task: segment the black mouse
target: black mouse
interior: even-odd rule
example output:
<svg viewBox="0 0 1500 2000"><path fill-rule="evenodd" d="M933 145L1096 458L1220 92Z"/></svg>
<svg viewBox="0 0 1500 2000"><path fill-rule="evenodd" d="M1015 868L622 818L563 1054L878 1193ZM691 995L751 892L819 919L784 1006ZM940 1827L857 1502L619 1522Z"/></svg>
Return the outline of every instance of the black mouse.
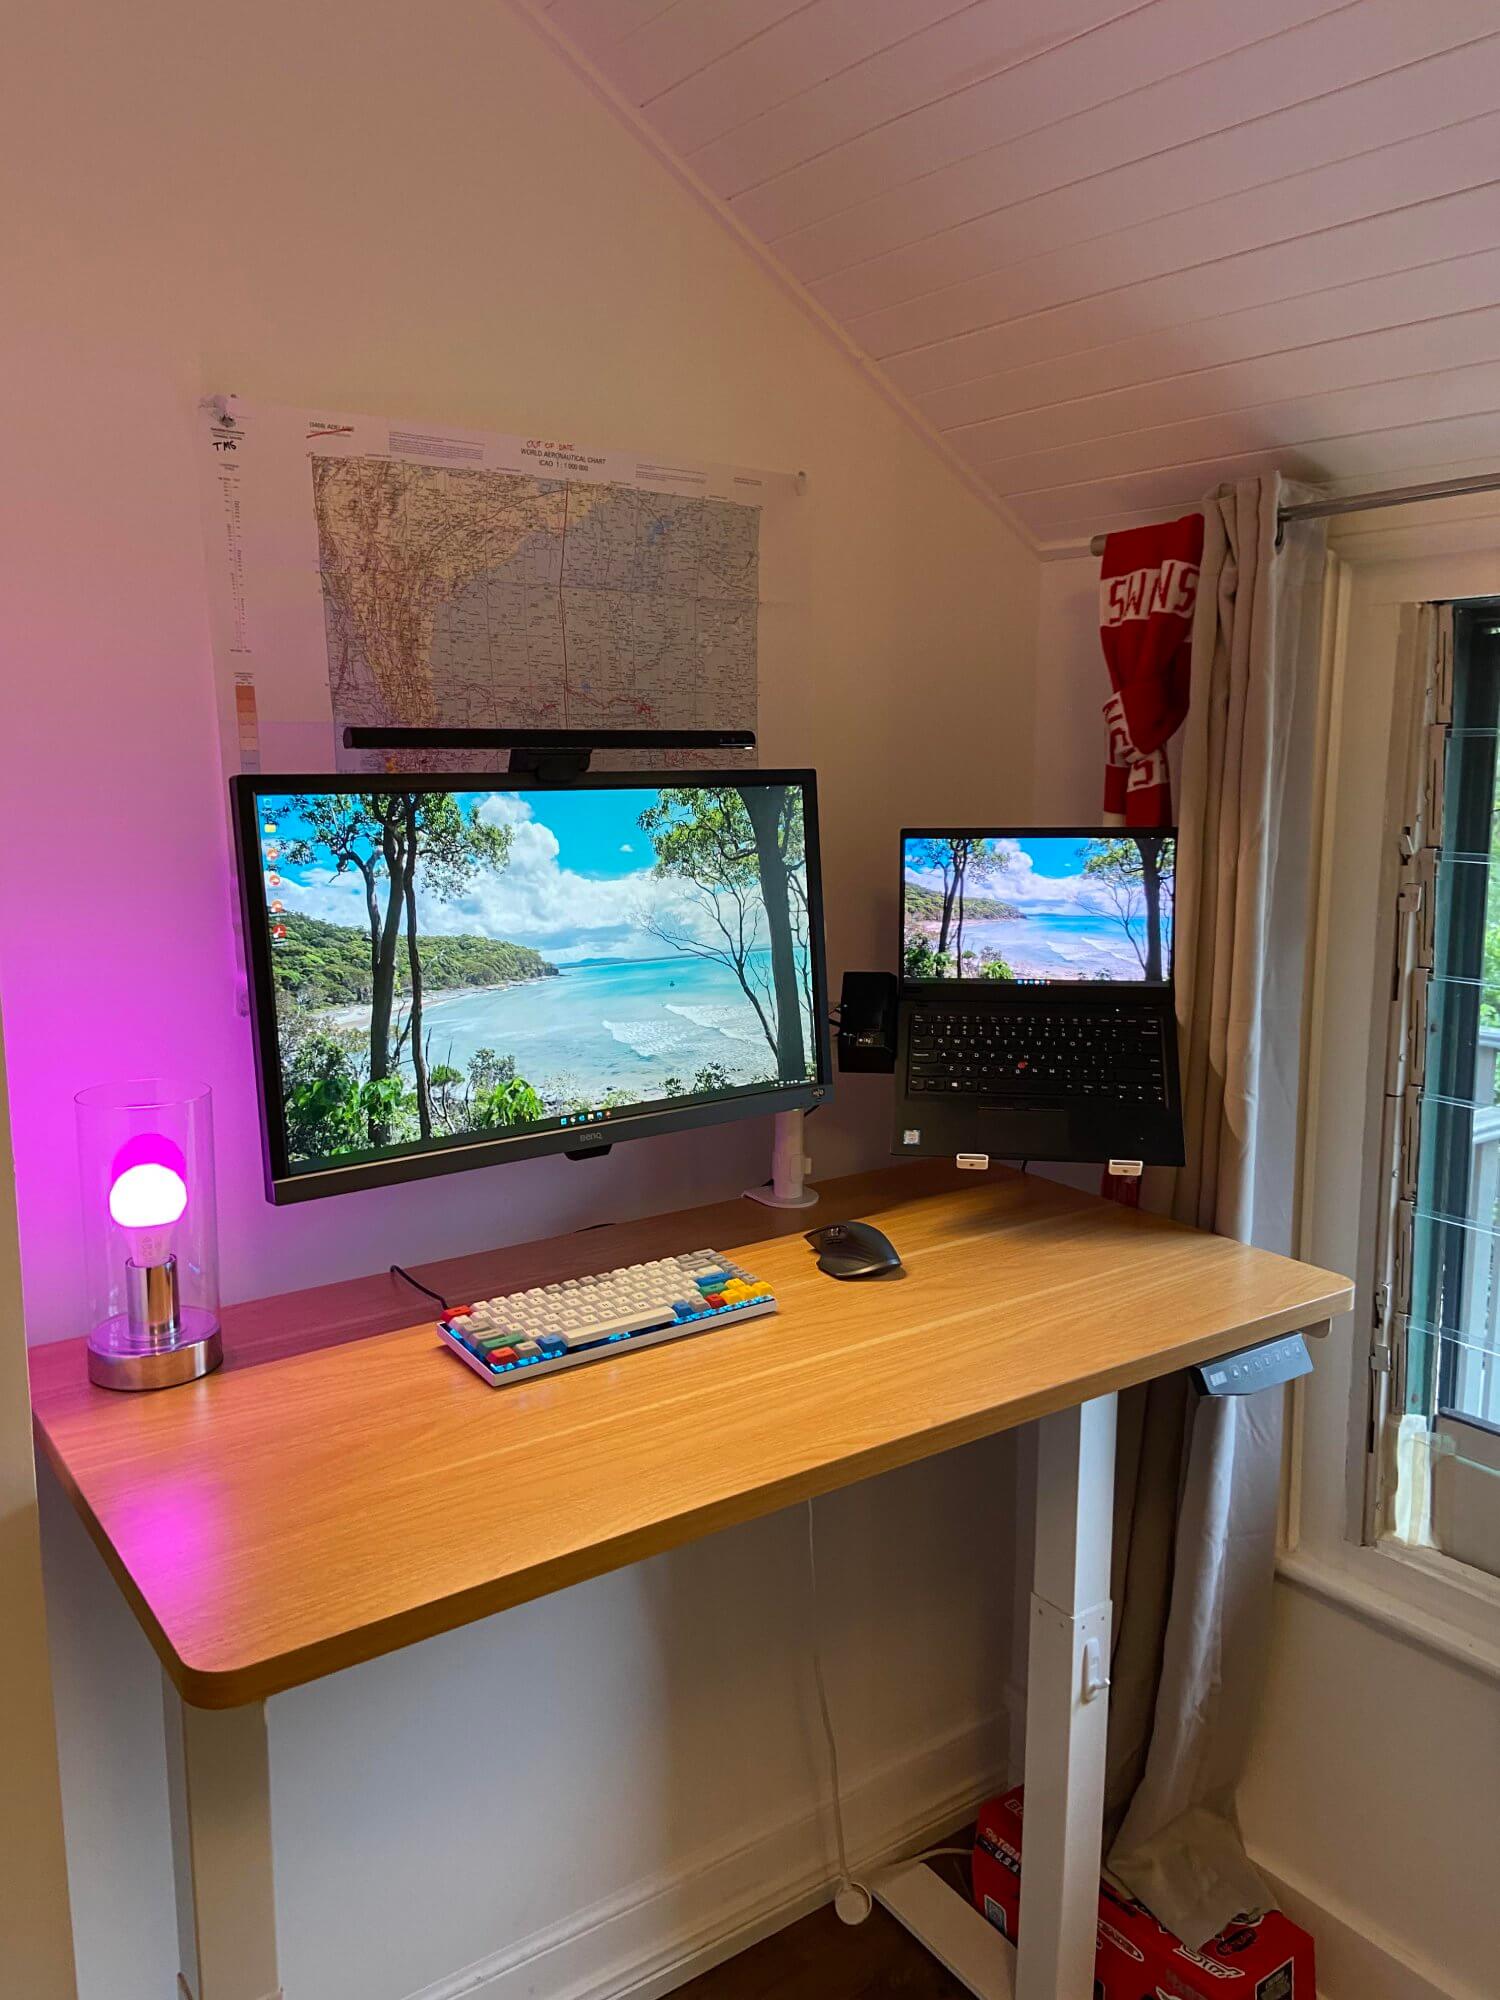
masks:
<svg viewBox="0 0 1500 2000"><path fill-rule="evenodd" d="M835 1223L807 1233L806 1239L818 1254L819 1267L824 1273L840 1279L874 1276L903 1269L899 1254L886 1236L871 1224L857 1222Z"/></svg>

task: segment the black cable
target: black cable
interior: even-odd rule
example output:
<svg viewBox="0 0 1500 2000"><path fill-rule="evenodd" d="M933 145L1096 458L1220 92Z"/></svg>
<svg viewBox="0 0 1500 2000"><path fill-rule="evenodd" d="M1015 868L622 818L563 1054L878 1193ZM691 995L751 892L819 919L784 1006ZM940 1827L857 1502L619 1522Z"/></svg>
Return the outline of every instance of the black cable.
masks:
<svg viewBox="0 0 1500 2000"><path fill-rule="evenodd" d="M393 1262L389 1267L391 1275L401 1278L415 1289L438 1303L445 1311L450 1303L442 1294L419 1281L409 1271Z"/></svg>

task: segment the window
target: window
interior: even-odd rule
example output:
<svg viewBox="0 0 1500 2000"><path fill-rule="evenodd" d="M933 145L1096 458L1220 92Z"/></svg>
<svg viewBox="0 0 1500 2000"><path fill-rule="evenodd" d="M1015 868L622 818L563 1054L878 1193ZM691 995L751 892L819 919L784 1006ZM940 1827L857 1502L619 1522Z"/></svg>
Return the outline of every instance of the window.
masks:
<svg viewBox="0 0 1500 2000"><path fill-rule="evenodd" d="M1411 693L1387 1088L1386 1155L1391 1181L1382 1246L1375 1366L1390 1381L1378 1394L1380 1527L1395 1538L1500 1575L1500 902L1500 603L1421 608L1403 631Z"/></svg>

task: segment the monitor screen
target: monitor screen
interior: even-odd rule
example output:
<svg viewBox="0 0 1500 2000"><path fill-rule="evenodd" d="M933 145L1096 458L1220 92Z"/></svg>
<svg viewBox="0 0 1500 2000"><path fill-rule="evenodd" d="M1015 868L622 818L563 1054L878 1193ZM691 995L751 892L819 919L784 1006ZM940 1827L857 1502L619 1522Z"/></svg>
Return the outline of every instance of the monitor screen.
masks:
<svg viewBox="0 0 1500 2000"><path fill-rule="evenodd" d="M1035 985L1124 983L1166 985L1171 975L1175 831L1099 829L904 832L902 836L902 970L906 982L997 981Z"/></svg>
<svg viewBox="0 0 1500 2000"><path fill-rule="evenodd" d="M589 775L560 786L531 779L236 779L236 819L271 1191L279 1201L535 1152L598 1149L615 1139L817 1102L828 1090L814 790L811 773Z"/></svg>

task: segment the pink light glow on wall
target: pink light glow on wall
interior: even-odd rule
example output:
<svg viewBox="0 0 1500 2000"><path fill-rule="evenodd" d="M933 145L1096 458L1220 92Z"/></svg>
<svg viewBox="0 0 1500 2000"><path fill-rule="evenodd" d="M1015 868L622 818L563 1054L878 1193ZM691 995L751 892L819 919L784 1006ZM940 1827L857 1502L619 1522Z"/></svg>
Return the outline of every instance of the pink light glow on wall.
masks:
<svg viewBox="0 0 1500 2000"><path fill-rule="evenodd" d="M549 1233L600 1219L689 1203L755 1179L766 1139L758 1128L627 1149L586 1167L548 1160L274 1210L265 1200L252 1045L245 1003L207 618L195 444L198 355L142 369L100 353L89 393L31 398L7 434L8 478L0 497L10 590L5 631L7 758L0 813L10 864L0 871L0 981L28 1334L33 1341L79 1336L89 1327L73 1097L88 1085L167 1073L191 1075L213 1089L222 1299L247 1299Z"/></svg>

